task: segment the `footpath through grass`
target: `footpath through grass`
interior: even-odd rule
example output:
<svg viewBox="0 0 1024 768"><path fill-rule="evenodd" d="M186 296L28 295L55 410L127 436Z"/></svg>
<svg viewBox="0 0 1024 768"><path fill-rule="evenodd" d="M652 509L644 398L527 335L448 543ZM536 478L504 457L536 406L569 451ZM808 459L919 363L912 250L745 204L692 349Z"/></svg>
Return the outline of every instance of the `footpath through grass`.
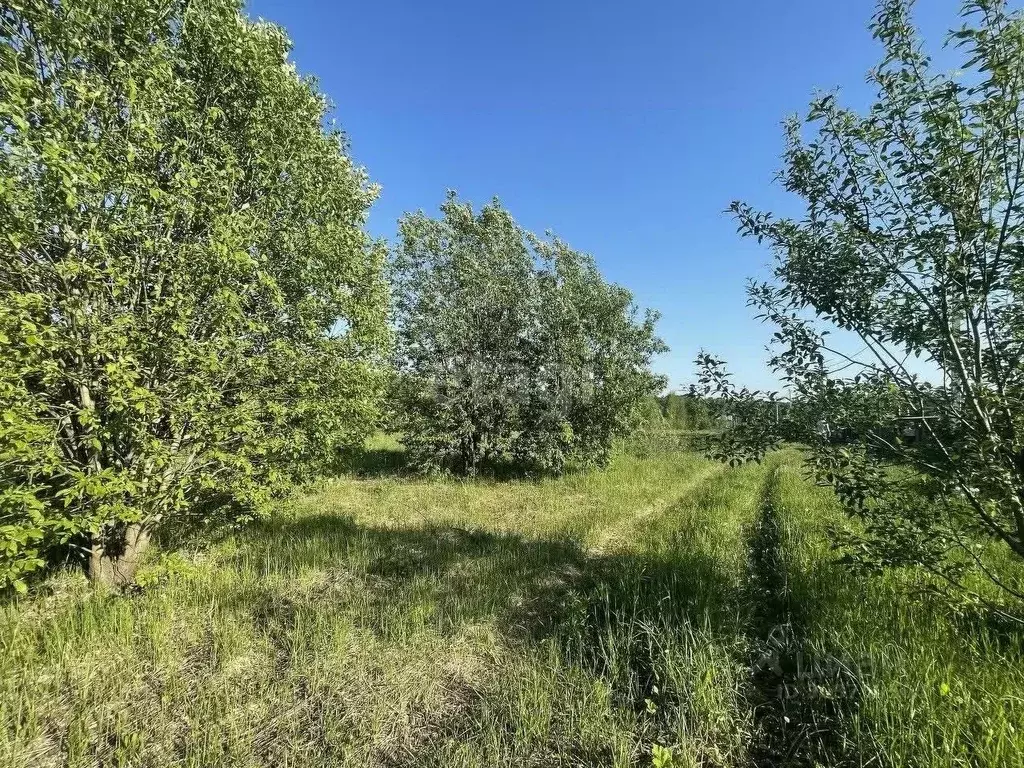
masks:
<svg viewBox="0 0 1024 768"><path fill-rule="evenodd" d="M0 607L0 766L650 766L654 749L663 766L808 765L1024 766L1024 638L1014 629L953 612L921 590L927 580L914 572L867 578L850 575L835 562L824 533L830 524L845 524L828 495L801 480L796 453L776 454L765 465L729 469L688 453L618 457L609 471L540 482L426 481L386 476L340 480L285 507L273 521L194 551L166 557L145 571L148 587L127 595L97 595L73 575L52 579L38 594Z"/></svg>

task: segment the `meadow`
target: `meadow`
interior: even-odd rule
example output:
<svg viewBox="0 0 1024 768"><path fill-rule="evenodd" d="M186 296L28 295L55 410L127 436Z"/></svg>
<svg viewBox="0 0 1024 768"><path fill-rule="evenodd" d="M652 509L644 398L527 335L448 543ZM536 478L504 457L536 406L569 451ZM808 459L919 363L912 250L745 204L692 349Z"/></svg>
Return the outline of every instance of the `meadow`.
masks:
<svg viewBox="0 0 1024 768"><path fill-rule="evenodd" d="M849 525L829 491L806 482L795 449L772 454L763 464L729 469L692 451L638 449L619 452L608 470L543 480L427 479L402 476L399 455L380 445L364 471L333 480L283 504L267 522L154 555L132 590L103 592L71 572L52 576L34 594L0 604L0 765L23 768L53 766L725 766L767 765L1024 766L1024 633L936 596L928 576L908 569L870 577L849 572L828 545L829 527Z"/></svg>

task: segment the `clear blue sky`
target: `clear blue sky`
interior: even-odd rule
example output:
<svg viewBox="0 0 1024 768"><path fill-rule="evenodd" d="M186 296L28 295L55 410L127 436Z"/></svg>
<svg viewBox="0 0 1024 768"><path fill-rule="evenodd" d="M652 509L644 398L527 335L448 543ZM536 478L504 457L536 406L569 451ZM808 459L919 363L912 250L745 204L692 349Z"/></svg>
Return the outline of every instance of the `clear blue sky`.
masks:
<svg viewBox="0 0 1024 768"><path fill-rule="evenodd" d="M879 49L867 30L874 0L715 0L703 3L677 1L523 0L505 2L394 0L249 0L249 14L283 24L294 42L293 58L302 73L316 75L350 141L354 157L383 188L369 225L375 235L391 238L403 211L422 209L435 213L447 187L478 204L497 195L523 226L540 233L550 228L574 246L593 254L607 277L634 290L638 303L661 311L660 333L672 350L655 364L676 387L692 381L694 356L703 347L726 358L742 384L773 387L774 379L763 365L771 329L755 321L745 303L745 278L762 273L771 256L766 249L740 239L724 209L736 197L774 211L795 212L794 203L772 182L782 147L781 120L805 107L814 90L839 88L851 107L869 103L863 76L879 59ZM935 45L955 22L959 0L923 0L917 13L920 26Z"/></svg>

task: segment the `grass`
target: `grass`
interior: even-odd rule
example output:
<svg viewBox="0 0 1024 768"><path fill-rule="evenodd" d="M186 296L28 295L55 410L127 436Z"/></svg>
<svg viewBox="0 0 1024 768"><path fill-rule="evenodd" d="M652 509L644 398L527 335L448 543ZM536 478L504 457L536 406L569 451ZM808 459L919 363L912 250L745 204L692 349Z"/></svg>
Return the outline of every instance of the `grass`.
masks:
<svg viewBox="0 0 1024 768"><path fill-rule="evenodd" d="M922 573L907 569L869 578L852 574L830 557L825 531L828 526L844 524L833 498L822 489L809 489L792 465L781 468L777 499L787 518L783 535L791 601L801 609L803 651L823 690L818 697L840 697L845 709L844 735L853 742L846 747L857 755L878 755L882 764L933 766L1007 766L1024 764L1024 632L969 610L953 610L929 589L933 583Z"/></svg>
<svg viewBox="0 0 1024 768"><path fill-rule="evenodd" d="M362 477L342 478L285 505L270 522L189 551L160 557L144 572L146 588L127 594L99 594L72 573L54 577L31 597L0 605L0 766L651 766L654 745L669 747L672 766L820 765L1024 765L1024 636L950 608L922 591L924 576L908 571L864 578L837 565L824 535L828 526L845 524L831 496L801 480L796 453L775 454L766 464L729 470L690 453L620 454L608 471L541 481L463 481L402 478L392 449L380 444L358 469Z"/></svg>

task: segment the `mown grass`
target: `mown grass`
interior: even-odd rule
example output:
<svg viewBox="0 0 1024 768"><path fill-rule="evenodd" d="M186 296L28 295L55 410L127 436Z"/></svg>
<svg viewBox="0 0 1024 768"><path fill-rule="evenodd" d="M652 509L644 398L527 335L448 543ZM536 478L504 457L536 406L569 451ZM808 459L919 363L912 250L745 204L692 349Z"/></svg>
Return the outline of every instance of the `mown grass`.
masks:
<svg viewBox="0 0 1024 768"><path fill-rule="evenodd" d="M364 477L341 479L286 505L268 523L154 562L141 592L100 595L70 573L51 580L33 596L0 606L0 766L150 766L650 766L653 744L670 747L673 766L812 765L1021 765L1024 677L1021 636L975 621L919 594L922 576L909 572L865 579L836 565L823 532L841 519L832 498L801 480L795 453L773 455L765 465L728 469L690 453L622 454L609 470L544 481L426 480L401 477L394 453L384 446L359 469Z"/></svg>

